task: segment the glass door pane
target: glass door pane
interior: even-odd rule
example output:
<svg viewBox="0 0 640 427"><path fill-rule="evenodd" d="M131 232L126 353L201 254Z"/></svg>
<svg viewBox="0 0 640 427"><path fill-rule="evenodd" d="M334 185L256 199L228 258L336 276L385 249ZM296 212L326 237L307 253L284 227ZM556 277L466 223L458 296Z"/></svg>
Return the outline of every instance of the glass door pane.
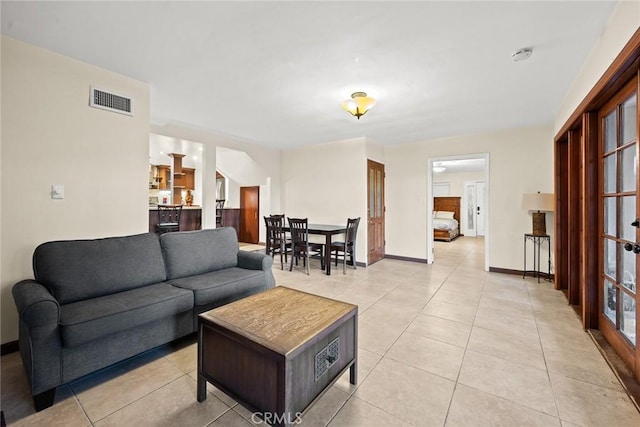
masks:
<svg viewBox="0 0 640 427"><path fill-rule="evenodd" d="M630 224L639 216L638 201L638 147L637 96L635 87L630 84L626 90L627 96L621 95L619 102L606 106L609 110L601 112L602 178L601 246L602 250L601 277L601 304L602 322L610 322L613 328L606 328L605 337L609 340L618 340L635 351L638 315L636 308L638 299L637 294L636 280L640 258L634 253L625 249L625 244L633 244L639 240L640 232Z"/></svg>

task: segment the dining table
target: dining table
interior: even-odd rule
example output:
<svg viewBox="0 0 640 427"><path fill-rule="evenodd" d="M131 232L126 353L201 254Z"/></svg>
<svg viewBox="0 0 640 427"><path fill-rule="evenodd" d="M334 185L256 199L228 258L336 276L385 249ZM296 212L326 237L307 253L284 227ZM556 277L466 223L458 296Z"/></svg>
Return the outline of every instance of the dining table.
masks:
<svg viewBox="0 0 640 427"><path fill-rule="evenodd" d="M346 225L311 224L308 224L308 234L321 235L325 236L325 249L324 253L325 261L325 271L327 275L331 275L331 250L332 236L339 234L344 234L346 231ZM281 229L286 232L290 231L289 226L285 226Z"/></svg>

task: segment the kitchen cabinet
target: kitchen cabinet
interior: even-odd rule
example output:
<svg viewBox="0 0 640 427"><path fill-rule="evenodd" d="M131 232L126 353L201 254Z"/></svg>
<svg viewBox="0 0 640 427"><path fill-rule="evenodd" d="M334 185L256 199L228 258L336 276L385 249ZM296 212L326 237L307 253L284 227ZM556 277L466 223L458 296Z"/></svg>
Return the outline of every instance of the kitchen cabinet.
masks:
<svg viewBox="0 0 640 427"><path fill-rule="evenodd" d="M173 204L182 204L182 192L185 188L185 173L183 172L182 161L185 155L176 153L171 153L170 155L172 158L172 170L173 184L172 188L173 200Z"/></svg>
<svg viewBox="0 0 640 427"><path fill-rule="evenodd" d="M184 174L184 179L185 189L195 190L195 169L193 168L188 168L184 167L183 166L182 171Z"/></svg>
<svg viewBox="0 0 640 427"><path fill-rule="evenodd" d="M171 167L168 165L152 165L153 176L150 181L150 189L166 190L170 189L171 185Z"/></svg>

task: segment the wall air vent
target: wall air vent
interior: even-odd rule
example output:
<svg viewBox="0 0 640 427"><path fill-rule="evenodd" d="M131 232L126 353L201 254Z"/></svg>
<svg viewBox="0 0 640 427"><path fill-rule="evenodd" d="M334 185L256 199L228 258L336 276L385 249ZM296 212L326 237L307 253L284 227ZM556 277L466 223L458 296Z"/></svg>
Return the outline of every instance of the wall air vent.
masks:
<svg viewBox="0 0 640 427"><path fill-rule="evenodd" d="M92 107L132 116L132 99L127 97L126 97L92 87L91 86L90 101L89 105Z"/></svg>

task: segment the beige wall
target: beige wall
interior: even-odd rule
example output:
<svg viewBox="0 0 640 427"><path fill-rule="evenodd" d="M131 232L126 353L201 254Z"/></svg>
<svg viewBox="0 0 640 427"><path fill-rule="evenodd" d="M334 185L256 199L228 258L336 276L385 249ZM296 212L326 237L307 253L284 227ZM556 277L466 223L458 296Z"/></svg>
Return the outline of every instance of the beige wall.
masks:
<svg viewBox="0 0 640 427"><path fill-rule="evenodd" d="M427 259L427 165L430 158L483 153L489 153L490 178L488 191L489 199L489 258L491 267L522 270L523 256L523 234L531 230L531 218L528 212L521 209L522 193L535 192L553 192L553 158L552 129L550 125L544 127L524 128L501 132L446 138L419 143L385 147L386 189L386 254L423 259ZM547 215L547 232L553 233L553 215Z"/></svg>
<svg viewBox="0 0 640 427"><path fill-rule="evenodd" d="M445 171L445 172L434 174L433 181L434 183L445 182L450 184L450 196L458 196L462 197L464 193L464 186L467 181L484 181L484 171L470 172L449 172Z"/></svg>
<svg viewBox="0 0 640 427"><path fill-rule="evenodd" d="M358 138L284 151L282 155L282 179L283 211L287 217L307 217L311 223L337 224L346 224L347 218L361 217L357 240L356 258L358 262L366 262L367 257L366 248L366 208L367 142L365 138ZM376 150L373 144L371 149Z"/></svg>
<svg viewBox="0 0 640 427"><path fill-rule="evenodd" d="M603 74L633 35L640 27L640 2L623 0L619 2L611 16L602 35L589 54L566 96L561 104L556 117L554 129L554 134L558 132Z"/></svg>
<svg viewBox="0 0 640 427"><path fill-rule="evenodd" d="M0 236L2 247L0 282L1 286L1 342L17 340L17 315L11 292L14 282L33 277L31 262L33 250L38 244L55 239L90 238L148 232L149 85L6 37L2 37L2 218ZM133 97L134 117L88 107L90 85ZM64 184L65 196L64 200L51 200L50 189L51 184Z"/></svg>

